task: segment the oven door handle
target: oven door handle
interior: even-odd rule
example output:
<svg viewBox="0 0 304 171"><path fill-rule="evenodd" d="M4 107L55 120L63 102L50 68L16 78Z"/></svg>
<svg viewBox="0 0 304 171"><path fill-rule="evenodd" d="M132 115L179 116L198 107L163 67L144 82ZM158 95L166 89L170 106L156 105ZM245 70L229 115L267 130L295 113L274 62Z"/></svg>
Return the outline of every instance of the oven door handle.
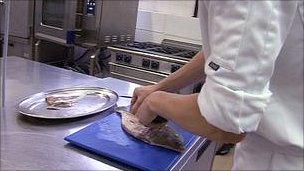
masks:
<svg viewBox="0 0 304 171"><path fill-rule="evenodd" d="M112 47L111 46L107 48L113 51L123 52L136 55L141 56L142 56L155 59L160 60L164 60L164 61L176 63L185 65L186 64L190 61L183 59L178 59L170 57L162 56L163 55L158 55L150 53L146 54L148 53L143 52L135 51L124 49Z"/></svg>
<svg viewBox="0 0 304 171"><path fill-rule="evenodd" d="M138 71L146 73L160 76L166 78L164 77L168 77L168 75L163 74L155 72L144 70L136 68L123 65L118 64L111 62L108 63L111 65L116 66L129 69Z"/></svg>
<svg viewBox="0 0 304 171"><path fill-rule="evenodd" d="M111 74L118 76L119 76L129 79L138 81L143 82L149 84L157 84L157 82L150 81L138 78L130 76L124 75L125 74L120 74L115 72L111 72Z"/></svg>

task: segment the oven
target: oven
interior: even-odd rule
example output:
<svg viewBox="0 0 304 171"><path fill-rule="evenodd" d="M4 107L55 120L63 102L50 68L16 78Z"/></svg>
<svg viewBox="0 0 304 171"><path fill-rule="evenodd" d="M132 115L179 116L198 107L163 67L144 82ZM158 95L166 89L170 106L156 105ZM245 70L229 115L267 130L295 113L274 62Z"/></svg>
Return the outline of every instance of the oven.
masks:
<svg viewBox="0 0 304 171"><path fill-rule="evenodd" d="M74 44L85 47L106 46L110 44L122 42L131 42L134 38L137 16L138 0L131 1L119 0L110 1L108 0L38 0L35 5L35 38L45 40L65 45Z"/></svg>
<svg viewBox="0 0 304 171"><path fill-rule="evenodd" d="M110 76L116 78L128 81L142 85L148 85L157 83L161 80L167 77L172 73L176 71L184 65L188 63L191 58L200 50L200 46L194 46L196 50L176 47L166 44L168 45L159 44L148 42L134 42L136 43L129 44L112 46L108 47L111 52L111 56L109 64L110 68ZM199 92L203 82L199 82L188 86L179 91L180 94L189 94ZM145 47L138 46L134 47L133 44L144 44Z"/></svg>

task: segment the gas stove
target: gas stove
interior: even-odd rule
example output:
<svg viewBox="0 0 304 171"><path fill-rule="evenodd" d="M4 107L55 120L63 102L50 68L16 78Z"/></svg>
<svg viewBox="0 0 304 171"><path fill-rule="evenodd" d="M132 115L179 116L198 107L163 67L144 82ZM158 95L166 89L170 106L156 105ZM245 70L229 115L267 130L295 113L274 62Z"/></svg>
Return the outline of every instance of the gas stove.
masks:
<svg viewBox="0 0 304 171"><path fill-rule="evenodd" d="M166 39L160 44L159 44L151 42L136 42L118 45L115 45L114 47L126 49L136 51L153 54L158 55L166 56L169 57L188 61L192 58L198 53L201 48L201 46L200 45L192 44L181 42L174 41Z"/></svg>
<svg viewBox="0 0 304 171"><path fill-rule="evenodd" d="M201 49L201 45L192 44L165 39L161 44L150 42L135 42L123 44L116 45L108 47L111 51L110 72L111 76L144 85L150 84L154 84L158 82L172 73L176 71L189 62Z"/></svg>

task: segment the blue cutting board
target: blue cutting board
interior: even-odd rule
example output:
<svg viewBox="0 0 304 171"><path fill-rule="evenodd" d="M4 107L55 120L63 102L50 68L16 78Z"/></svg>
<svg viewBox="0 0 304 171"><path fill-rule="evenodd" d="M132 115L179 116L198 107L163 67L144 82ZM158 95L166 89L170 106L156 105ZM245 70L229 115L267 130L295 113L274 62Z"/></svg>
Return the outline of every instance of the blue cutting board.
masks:
<svg viewBox="0 0 304 171"><path fill-rule="evenodd" d="M150 145L135 138L128 134L122 129L121 124L121 119L119 113L113 113L108 116L92 124L77 132L65 137L65 140L77 146L95 153L100 155L105 156L139 169L144 170L167 170L171 168L178 160L183 154L160 147ZM196 140L196 136L184 130L173 123L169 123L170 127L174 128L183 138L185 144L187 148Z"/></svg>

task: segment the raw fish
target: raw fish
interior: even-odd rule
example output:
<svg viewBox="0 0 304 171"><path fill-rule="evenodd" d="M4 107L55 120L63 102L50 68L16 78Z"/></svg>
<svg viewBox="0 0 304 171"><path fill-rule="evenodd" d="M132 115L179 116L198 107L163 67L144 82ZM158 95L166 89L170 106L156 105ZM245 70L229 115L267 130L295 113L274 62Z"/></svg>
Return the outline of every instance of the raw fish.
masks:
<svg viewBox="0 0 304 171"><path fill-rule="evenodd" d="M122 128L128 133L136 138L141 140L152 145L159 146L179 152L183 152L184 148L185 149L182 138L176 133L176 131L171 128L165 123L153 123L153 122L148 126L141 124L136 116L128 112L120 110L116 111L121 114L122 122Z"/></svg>
<svg viewBox="0 0 304 171"><path fill-rule="evenodd" d="M60 108L67 108L72 106L72 105L86 96L98 96L102 93L93 91L88 91L85 93L83 93L79 95L72 95L67 93L65 94L57 94L49 96L48 95L45 99L48 106L47 107L48 110L60 110Z"/></svg>
<svg viewBox="0 0 304 171"><path fill-rule="evenodd" d="M59 97L53 96L49 96L45 98L46 100L47 105L51 107L71 107L73 102L74 102L74 98L75 99L79 96L65 96Z"/></svg>

